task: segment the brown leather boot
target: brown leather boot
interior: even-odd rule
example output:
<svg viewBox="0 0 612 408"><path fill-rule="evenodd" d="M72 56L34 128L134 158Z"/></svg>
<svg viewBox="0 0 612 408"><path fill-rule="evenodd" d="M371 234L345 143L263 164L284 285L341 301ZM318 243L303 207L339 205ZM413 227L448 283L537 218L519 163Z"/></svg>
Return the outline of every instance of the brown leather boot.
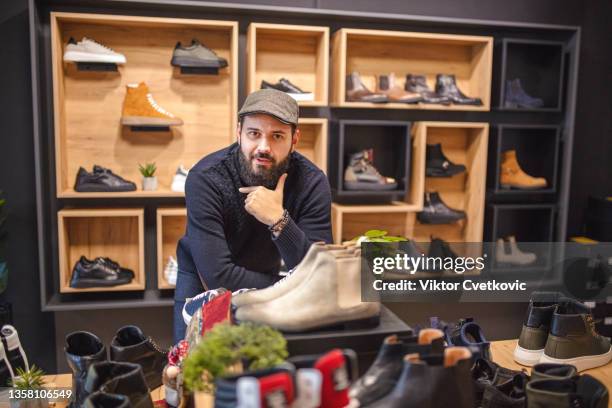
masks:
<svg viewBox="0 0 612 408"><path fill-rule="evenodd" d="M123 105L121 124L129 126L163 126L182 125L183 121L157 104L145 83L141 82L140 84L128 84Z"/></svg>
<svg viewBox="0 0 612 408"><path fill-rule="evenodd" d="M537 189L544 188L548 185L546 179L541 177L533 177L525 173L521 168L517 160L516 151L514 150L509 150L503 153L503 160L501 166L501 172L500 181L501 187L507 189L511 188L524 189Z"/></svg>
<svg viewBox="0 0 612 408"><path fill-rule="evenodd" d="M395 80L395 73L391 73L388 75L379 75L377 82L377 92L382 94L387 95L389 102L410 103L417 103L422 101L422 98L420 94L404 90Z"/></svg>

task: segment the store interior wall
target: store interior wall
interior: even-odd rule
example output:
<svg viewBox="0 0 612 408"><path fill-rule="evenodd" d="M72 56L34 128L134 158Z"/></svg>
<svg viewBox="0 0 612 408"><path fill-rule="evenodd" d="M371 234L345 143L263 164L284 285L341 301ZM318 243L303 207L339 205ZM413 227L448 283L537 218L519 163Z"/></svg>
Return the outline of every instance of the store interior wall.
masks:
<svg viewBox="0 0 612 408"><path fill-rule="evenodd" d="M93 331L107 342L122 324L136 323L163 345L170 344L172 308L150 308L123 310L41 313L39 304L38 265L37 251L29 48L27 0L12 0L0 2L0 83L0 188L9 200L8 244L7 259L10 270L8 290L0 300L12 302L14 322L31 360L49 372L67 371L62 351L64 336L72 330L83 329ZM425 0L389 0L374 2L367 0L242 0L237 3L374 12L556 24L578 25L583 27L576 120L568 235L580 233L586 199L590 193L609 194L612 189L612 169L608 159L612 153L611 133L612 101L612 56L609 52L612 29L607 21L612 15L610 2L606 0L588 0L581 2L570 0L518 0L510 3L502 0L439 0L434 2ZM425 324L427 316L440 316L447 320L471 315L477 317L490 339L512 338L518 336L526 305L508 303L491 305L467 304L451 308L444 304L390 304L390 308L407 322Z"/></svg>

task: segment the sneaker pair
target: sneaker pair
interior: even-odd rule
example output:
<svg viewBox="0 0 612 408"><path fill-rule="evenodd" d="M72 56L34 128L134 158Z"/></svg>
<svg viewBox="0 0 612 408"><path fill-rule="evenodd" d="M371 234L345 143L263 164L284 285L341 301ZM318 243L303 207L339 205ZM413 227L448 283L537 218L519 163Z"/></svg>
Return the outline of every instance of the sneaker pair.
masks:
<svg viewBox="0 0 612 408"><path fill-rule="evenodd" d="M0 334L1 338L0 345L0 387L9 386L9 381L14 381L16 376L17 369L19 368L25 371L29 371L29 365L27 357L19 339L18 333L14 326L7 324L2 327Z"/></svg>

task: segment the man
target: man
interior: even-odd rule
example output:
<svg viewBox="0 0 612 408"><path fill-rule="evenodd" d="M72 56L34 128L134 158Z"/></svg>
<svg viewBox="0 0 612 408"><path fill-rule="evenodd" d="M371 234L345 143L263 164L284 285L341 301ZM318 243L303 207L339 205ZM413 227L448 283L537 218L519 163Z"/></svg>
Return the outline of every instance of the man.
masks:
<svg viewBox="0 0 612 408"><path fill-rule="evenodd" d="M206 156L190 170L186 185L187 229L177 248L178 268L174 314L174 334L176 342L184 337L185 327L181 313L185 300L205 290L223 287L233 291L243 288L263 288L277 282L281 259L290 270L302 260L312 242L320 241L331 242L331 192L325 174L312 163L294 150L300 135L298 126L299 109L296 101L282 91L263 89L250 94L238 114L237 141L229 147Z"/></svg>

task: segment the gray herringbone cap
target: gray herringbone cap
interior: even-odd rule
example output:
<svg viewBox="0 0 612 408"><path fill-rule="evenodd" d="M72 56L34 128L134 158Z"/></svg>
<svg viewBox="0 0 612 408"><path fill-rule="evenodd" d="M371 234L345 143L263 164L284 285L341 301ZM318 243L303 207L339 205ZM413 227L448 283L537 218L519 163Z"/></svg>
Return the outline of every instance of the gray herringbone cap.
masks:
<svg viewBox="0 0 612 408"><path fill-rule="evenodd" d="M238 113L239 117L251 114L256 114L258 113L271 115L284 123L297 126L299 115L299 108L297 102L290 96L284 92L272 89L260 89L248 95L242 107Z"/></svg>

